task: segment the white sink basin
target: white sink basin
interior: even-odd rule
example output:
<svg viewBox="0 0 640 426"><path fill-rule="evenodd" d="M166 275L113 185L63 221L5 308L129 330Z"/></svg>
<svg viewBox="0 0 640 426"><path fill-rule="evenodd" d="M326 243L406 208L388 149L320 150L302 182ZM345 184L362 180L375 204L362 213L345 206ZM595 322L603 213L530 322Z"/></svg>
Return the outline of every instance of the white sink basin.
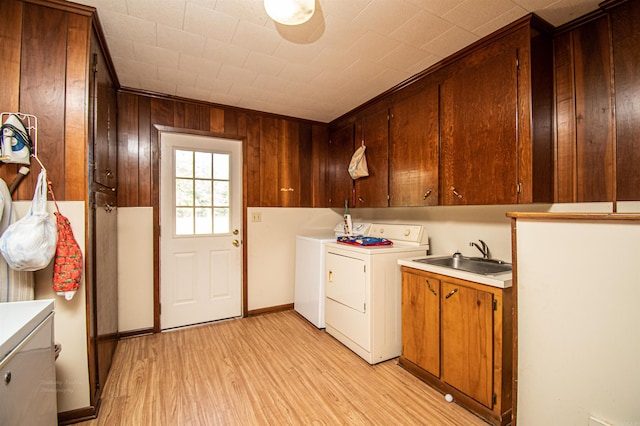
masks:
<svg viewBox="0 0 640 426"><path fill-rule="evenodd" d="M0 303L0 361L13 349L41 322L54 310L54 299L39 300L19 302L12 302Z"/></svg>

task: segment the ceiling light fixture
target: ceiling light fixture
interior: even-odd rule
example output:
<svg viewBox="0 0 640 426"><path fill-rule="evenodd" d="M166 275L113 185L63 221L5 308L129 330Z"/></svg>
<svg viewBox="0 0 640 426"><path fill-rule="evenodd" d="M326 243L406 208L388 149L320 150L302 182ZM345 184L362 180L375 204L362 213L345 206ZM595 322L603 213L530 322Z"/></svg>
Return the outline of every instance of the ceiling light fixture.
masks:
<svg viewBox="0 0 640 426"><path fill-rule="evenodd" d="M299 25L309 20L314 13L315 9L315 0L264 0L264 6L267 13L274 21L286 25Z"/></svg>

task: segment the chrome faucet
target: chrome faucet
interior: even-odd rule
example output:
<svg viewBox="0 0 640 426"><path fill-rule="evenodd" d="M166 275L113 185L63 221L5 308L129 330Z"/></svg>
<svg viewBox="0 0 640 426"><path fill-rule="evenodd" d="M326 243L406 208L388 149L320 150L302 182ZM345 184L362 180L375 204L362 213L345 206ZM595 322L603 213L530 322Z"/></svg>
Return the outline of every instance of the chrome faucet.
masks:
<svg viewBox="0 0 640 426"><path fill-rule="evenodd" d="M481 245L478 245L478 244L474 242L470 242L470 246L476 247L482 254L482 258L489 259L489 255L490 255L489 249L486 243L482 240L477 240L479 241Z"/></svg>

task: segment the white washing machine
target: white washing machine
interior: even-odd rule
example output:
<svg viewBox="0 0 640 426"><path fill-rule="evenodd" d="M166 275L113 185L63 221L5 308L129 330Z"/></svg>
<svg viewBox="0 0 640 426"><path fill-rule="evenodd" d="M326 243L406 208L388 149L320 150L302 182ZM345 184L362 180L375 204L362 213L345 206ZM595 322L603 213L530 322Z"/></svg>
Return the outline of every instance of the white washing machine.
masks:
<svg viewBox="0 0 640 426"><path fill-rule="evenodd" d="M393 246L356 246L340 243L325 243L325 250L325 309L326 331L370 364L375 364L399 356L401 352L401 269L396 260L402 258L427 255L429 247L427 234L421 225L372 224L368 236L385 238L393 241Z"/></svg>
<svg viewBox="0 0 640 426"><path fill-rule="evenodd" d="M339 222L332 231L311 233L296 236L295 282L294 309L318 328L325 328L325 244L335 242L338 235L343 235L343 222ZM370 223L354 223L353 228L353 234L363 235L367 233L370 227Z"/></svg>

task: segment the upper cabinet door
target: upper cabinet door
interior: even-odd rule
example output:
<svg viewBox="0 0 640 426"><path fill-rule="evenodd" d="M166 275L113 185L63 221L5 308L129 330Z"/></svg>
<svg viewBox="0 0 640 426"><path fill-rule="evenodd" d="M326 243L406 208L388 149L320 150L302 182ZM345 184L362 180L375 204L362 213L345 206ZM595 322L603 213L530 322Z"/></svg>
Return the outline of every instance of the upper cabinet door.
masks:
<svg viewBox="0 0 640 426"><path fill-rule="evenodd" d="M388 147L388 111L385 109L379 112L366 116L356 123L354 152L363 143L366 147L365 154L369 175L355 180L355 207L388 207L388 178L389 174L388 167L388 158L389 154Z"/></svg>
<svg viewBox="0 0 640 426"><path fill-rule="evenodd" d="M432 84L420 92L407 98L402 99L392 105L390 113L389 136L389 178L390 206L429 206L438 204L438 84Z"/></svg>
<svg viewBox="0 0 640 426"><path fill-rule="evenodd" d="M348 167L353 154L354 142L354 125L350 124L342 127L330 129L329 137L328 160L328 207L344 207L346 201L352 207L353 189L353 181L348 172Z"/></svg>
<svg viewBox="0 0 640 426"><path fill-rule="evenodd" d="M613 45L613 60L615 72L615 103L617 160L616 164L617 184L617 199L621 201L628 200L640 200L640 174L638 170L640 159L640 74L640 33L637 22L640 22L640 2L635 1L623 2L611 10L611 26Z"/></svg>
<svg viewBox="0 0 640 426"><path fill-rule="evenodd" d="M441 115L440 194L442 204L508 204L517 203L518 169L516 123L518 78L517 61L517 49L510 43L499 40L466 56L448 67L450 74L442 83L440 106Z"/></svg>

